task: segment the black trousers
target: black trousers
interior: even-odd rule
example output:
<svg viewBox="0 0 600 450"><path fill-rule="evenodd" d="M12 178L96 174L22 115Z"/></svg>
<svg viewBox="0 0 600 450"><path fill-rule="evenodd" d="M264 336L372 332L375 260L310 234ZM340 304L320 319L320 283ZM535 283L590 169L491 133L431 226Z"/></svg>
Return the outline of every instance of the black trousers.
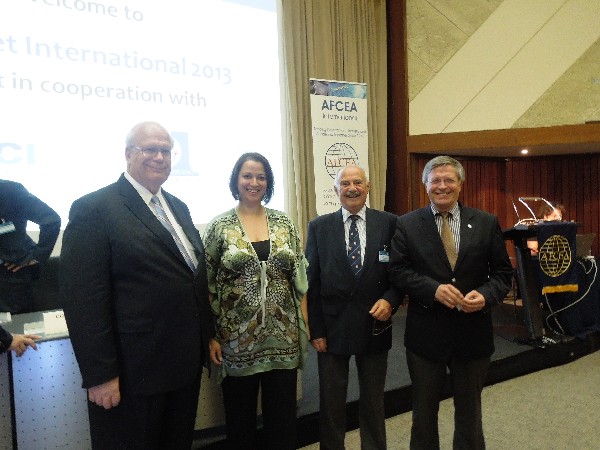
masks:
<svg viewBox="0 0 600 450"><path fill-rule="evenodd" d="M490 362L490 357L467 361L460 360L453 357L447 362L432 361L415 354L407 349L406 353L409 372L412 384L413 418L410 446L411 450L432 450L439 449L438 415L440 398L446 378L446 368L449 369L453 391L455 412L453 446L453 450L481 450L485 449L482 421L481 396Z"/></svg>
<svg viewBox="0 0 600 450"><path fill-rule="evenodd" d="M320 397L320 447L324 450L343 450L346 431L346 404L350 355L338 355L327 352L318 352L318 362ZM386 450L386 440L384 398L385 380L386 376L388 351L376 354L355 355L360 394L359 401L359 419L361 446L361 450Z"/></svg>
<svg viewBox="0 0 600 450"><path fill-rule="evenodd" d="M228 376L223 379L222 386L226 419L226 429L228 448L238 450L289 450L296 449L297 435L296 399L297 395L297 369L277 369L246 376L237 377ZM257 422L257 411L259 387L261 392L263 426L262 441L258 441L256 436Z"/></svg>
<svg viewBox="0 0 600 450"><path fill-rule="evenodd" d="M193 438L200 385L200 378L191 385L174 391L148 396L130 396L123 392L120 404L116 407L106 410L94 403L88 402L92 446L94 450L137 449L142 450L190 450Z"/></svg>

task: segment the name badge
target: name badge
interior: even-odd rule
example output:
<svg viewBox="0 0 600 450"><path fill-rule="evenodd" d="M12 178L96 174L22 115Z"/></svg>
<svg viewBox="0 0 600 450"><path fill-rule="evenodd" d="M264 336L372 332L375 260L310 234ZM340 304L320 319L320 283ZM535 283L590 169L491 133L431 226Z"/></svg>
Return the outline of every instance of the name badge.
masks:
<svg viewBox="0 0 600 450"><path fill-rule="evenodd" d="M12 221L8 221L10 222L4 222L0 223L0 235L2 234L6 234L15 231L15 227Z"/></svg>
<svg viewBox="0 0 600 450"><path fill-rule="evenodd" d="M379 253L379 262L385 263L389 263L389 252L386 250L380 250Z"/></svg>

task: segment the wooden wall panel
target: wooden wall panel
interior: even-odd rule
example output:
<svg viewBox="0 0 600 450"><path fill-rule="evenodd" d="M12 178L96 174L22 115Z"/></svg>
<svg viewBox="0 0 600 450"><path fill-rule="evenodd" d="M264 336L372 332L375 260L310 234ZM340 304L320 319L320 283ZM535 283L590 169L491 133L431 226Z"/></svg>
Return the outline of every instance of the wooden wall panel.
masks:
<svg viewBox="0 0 600 450"><path fill-rule="evenodd" d="M567 212L566 219L578 222L581 226L578 232L585 233L594 232L599 234L600 217L599 219L600 204L599 193L598 195L600 155L589 154L538 158L525 161L521 160L507 161L507 165L516 177L521 177L525 182L517 186L513 193L514 197L523 196L536 196L543 197L552 202L559 202L565 205ZM546 180L538 186L534 183L528 183L530 164L541 173ZM594 244L594 254L598 254L599 241L598 238Z"/></svg>
<svg viewBox="0 0 600 450"><path fill-rule="evenodd" d="M390 150L387 157L388 169L386 181L386 210L397 214L409 211L409 201L411 197L412 181L410 175L414 173L410 166L407 147L408 125L408 91L407 56L408 52L406 34L406 0L386 0L388 24L387 22L388 35L388 146Z"/></svg>

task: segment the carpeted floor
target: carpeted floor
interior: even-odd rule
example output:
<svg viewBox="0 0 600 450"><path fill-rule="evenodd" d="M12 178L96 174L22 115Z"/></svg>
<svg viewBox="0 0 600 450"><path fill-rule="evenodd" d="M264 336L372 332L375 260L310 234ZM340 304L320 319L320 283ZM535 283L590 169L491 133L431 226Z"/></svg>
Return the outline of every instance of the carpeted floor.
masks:
<svg viewBox="0 0 600 450"><path fill-rule="evenodd" d="M556 344L538 348L522 343L527 336L524 324L522 308L507 302L493 309L495 334L494 339L496 350L493 356L486 385L495 388L486 388L485 394L496 391L496 387L513 378L520 380L533 373L566 364L570 366L580 358L594 352L600 348L600 336L597 332L584 340L573 338L562 339L556 336ZM563 446L529 446L529 440L525 437L530 433L545 435L543 430L549 426L554 427L557 418L563 417L563 408L557 411L549 401L542 406L526 401L520 402L521 393L507 392L488 401L494 407L489 414L486 399L486 433L489 437L488 449L559 449ZM390 450L407 448L410 424L411 394L410 380L406 366L403 339L406 310L402 307L394 317L393 346L389 355L385 400L388 422ZM318 449L318 385L316 354L311 348L302 376L302 397L298 402L298 414L299 448ZM357 439L358 415L358 390L354 365L351 361L347 409L348 439L347 450L361 449ZM192 448L196 449L219 450L224 448L223 429L201 430ZM522 443L505 446L502 442L508 436L496 433L498 428L494 414L498 414L506 408L509 422L517 428ZM544 392L562 393L565 389L556 387L551 378L533 383L537 390L535 396L542 400L547 397ZM444 427L451 433L452 413L442 409L440 416L440 430ZM594 382L584 386L580 389L595 389L595 394L600 394L600 384L596 373ZM448 398L451 394L448 384L443 397ZM451 407L451 402L447 400L443 402L443 408ZM575 450L594 448L571 446Z"/></svg>
<svg viewBox="0 0 600 450"><path fill-rule="evenodd" d="M483 392L483 414L487 448L491 450L513 450L517 449L536 450L560 449L591 450L600 448L600 429L598 417L600 413L600 352L597 351L567 364L546 369L486 387ZM386 425L389 450L409 449L411 414L408 412L388 419ZM453 415L452 399L441 401L439 419L441 449L452 449ZM346 434L346 450L357 450L361 448L357 429ZM315 450L319 448L317 443L302 447L306 450Z"/></svg>

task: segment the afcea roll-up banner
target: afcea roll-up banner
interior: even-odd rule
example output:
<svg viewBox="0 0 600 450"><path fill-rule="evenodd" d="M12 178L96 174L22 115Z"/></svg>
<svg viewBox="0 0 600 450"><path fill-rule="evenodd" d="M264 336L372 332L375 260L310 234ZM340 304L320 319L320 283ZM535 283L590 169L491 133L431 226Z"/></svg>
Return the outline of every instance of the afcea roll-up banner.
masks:
<svg viewBox="0 0 600 450"><path fill-rule="evenodd" d="M353 82L310 79L311 108L316 204L317 213L321 215L335 211L340 207L339 200L333 188L336 175L341 168L348 165L360 165L368 173L368 139L367 116L367 84Z"/></svg>

